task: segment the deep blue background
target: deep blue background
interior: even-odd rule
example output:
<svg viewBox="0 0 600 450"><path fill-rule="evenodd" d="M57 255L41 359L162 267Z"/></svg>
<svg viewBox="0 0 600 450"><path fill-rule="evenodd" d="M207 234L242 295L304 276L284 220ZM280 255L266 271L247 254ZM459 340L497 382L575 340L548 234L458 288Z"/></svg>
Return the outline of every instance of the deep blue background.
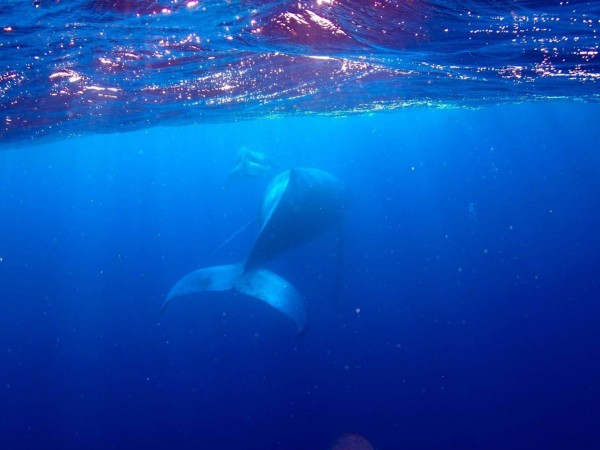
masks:
<svg viewBox="0 0 600 450"><path fill-rule="evenodd" d="M598 104L546 102L470 110L410 110L345 118L294 118L175 128L157 128L129 134L99 135L0 152L0 449L325 449L340 433L355 432L366 436L378 450L413 449L600 448L600 236L600 144L597 137ZM269 154L279 171L292 166L313 166L331 171L346 182L354 197L344 222L343 288L339 303L332 302L336 246L333 233L273 260L270 268L293 282L306 298L311 320L309 333L300 339L292 322L257 301L230 293L212 293L176 302L162 315L159 308L173 282L197 267L243 260L257 230L249 228L215 257L207 257L220 243L256 214L268 179L243 180L227 186L224 182L241 145Z"/></svg>

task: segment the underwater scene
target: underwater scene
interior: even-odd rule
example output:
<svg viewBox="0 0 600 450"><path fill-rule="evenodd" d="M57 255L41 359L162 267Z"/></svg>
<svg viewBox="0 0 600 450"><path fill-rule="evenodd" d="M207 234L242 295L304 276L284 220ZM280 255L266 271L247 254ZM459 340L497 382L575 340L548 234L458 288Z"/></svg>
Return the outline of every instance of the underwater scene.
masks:
<svg viewBox="0 0 600 450"><path fill-rule="evenodd" d="M596 1L285 0L15 0L0 3L0 431L0 449L293 450L510 449L600 449L600 116L600 3Z"/></svg>

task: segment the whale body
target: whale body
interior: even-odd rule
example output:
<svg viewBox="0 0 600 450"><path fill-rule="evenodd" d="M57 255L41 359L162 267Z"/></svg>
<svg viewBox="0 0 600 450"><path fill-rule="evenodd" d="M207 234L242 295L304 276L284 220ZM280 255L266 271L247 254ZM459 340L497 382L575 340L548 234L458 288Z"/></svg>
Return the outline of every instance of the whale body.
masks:
<svg viewBox="0 0 600 450"><path fill-rule="evenodd" d="M294 168L285 171L276 176L268 187L263 202L260 219L260 230L246 261L235 264L209 267L197 270L183 277L170 289L162 309L174 298L209 291L224 291L232 289L263 301L295 321L299 333L305 333L307 326L307 315L305 305L299 292L290 282L262 266L278 254L293 247L312 240L340 222L346 205L344 186L337 178L325 171L313 168Z"/></svg>

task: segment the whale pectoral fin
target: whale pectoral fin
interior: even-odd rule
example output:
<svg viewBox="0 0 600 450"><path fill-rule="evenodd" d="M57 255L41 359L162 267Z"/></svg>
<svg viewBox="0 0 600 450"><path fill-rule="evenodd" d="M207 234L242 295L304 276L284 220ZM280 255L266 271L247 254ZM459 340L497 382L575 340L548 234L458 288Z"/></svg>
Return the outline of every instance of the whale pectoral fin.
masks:
<svg viewBox="0 0 600 450"><path fill-rule="evenodd" d="M243 264L231 264L233 265L214 266L197 270L183 277L171 288L163 305L162 310L166 308L167 303L172 299L176 297L208 291L225 291L233 288L243 272Z"/></svg>
<svg viewBox="0 0 600 450"><path fill-rule="evenodd" d="M307 326L307 315L304 303L301 296L294 286L285 279L266 269L259 269L247 272L239 279L235 285L235 289L242 293L259 299L265 302L277 310L295 321L299 334L305 334Z"/></svg>

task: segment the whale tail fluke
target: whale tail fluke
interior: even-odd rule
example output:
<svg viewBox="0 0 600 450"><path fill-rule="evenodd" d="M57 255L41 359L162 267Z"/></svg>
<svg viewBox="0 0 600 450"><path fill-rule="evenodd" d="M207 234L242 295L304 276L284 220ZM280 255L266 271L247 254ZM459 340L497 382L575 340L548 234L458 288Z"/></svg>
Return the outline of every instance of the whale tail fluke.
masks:
<svg viewBox="0 0 600 450"><path fill-rule="evenodd" d="M256 298L262 300L283 314L295 321L299 333L304 334L307 327L307 315L305 306L301 296L295 287L285 279L274 273L265 269L256 269L244 273L237 281L234 287L237 291Z"/></svg>
<svg viewBox="0 0 600 450"><path fill-rule="evenodd" d="M296 323L299 334L304 334L307 327L307 315L304 303L301 296L295 287L282 277L266 269L257 269L245 272L244 264L236 264L210 267L197 270L181 278L170 290L162 307L163 312L170 300L177 297L209 291L226 291L232 289L265 302L275 309L292 319Z"/></svg>
<svg viewBox="0 0 600 450"><path fill-rule="evenodd" d="M216 266L200 269L190 273L179 280L170 290L162 306L162 311L164 311L167 305L173 298L193 294L209 291L224 291L232 289L237 281L243 273L244 268L242 264L233 264L229 265Z"/></svg>

